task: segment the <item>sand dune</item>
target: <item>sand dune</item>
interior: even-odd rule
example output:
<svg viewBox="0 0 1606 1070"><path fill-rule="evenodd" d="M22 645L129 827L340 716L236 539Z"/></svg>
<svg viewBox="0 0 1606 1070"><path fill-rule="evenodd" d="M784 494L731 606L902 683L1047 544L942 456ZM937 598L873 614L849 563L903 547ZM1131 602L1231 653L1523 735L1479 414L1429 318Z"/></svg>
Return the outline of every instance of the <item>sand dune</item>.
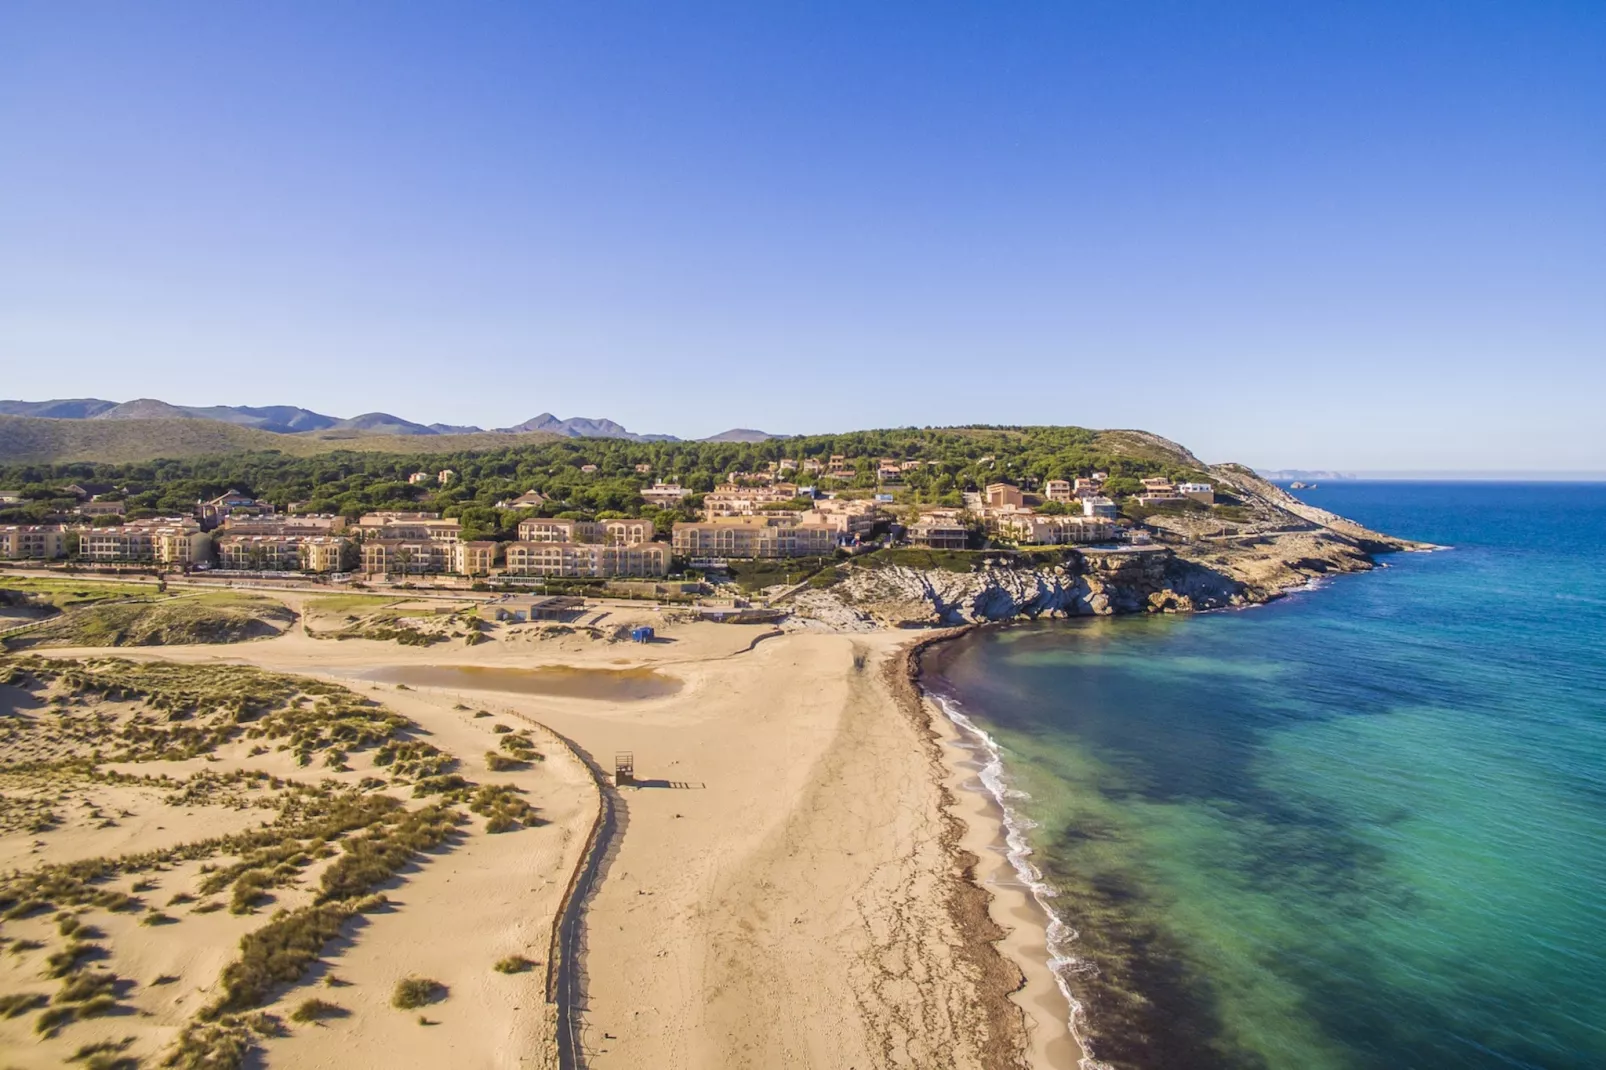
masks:
<svg viewBox="0 0 1606 1070"><path fill-rule="evenodd" d="M613 644L576 636L536 639L533 627L500 630L494 642L414 648L361 639L333 642L303 632L232 647L172 647L129 655L182 663L240 664L342 681L423 727L434 744L464 759L463 775L488 780L482 752L496 748L494 723L546 726L607 769L616 751L632 751L641 786L616 790L619 825L594 893L584 904L584 1042L589 1067L1009 1067L1076 1064L1040 975L1015 1004L1021 973L988 942L1006 936L987 912L1003 919L1024 956L1041 938L1021 903L992 902L967 879L978 854L989 873L997 836L981 801L960 799L975 820L969 829L945 810L968 791L941 741L952 736L900 691L907 634L788 633L754 643L753 627L659 623L659 644ZM304 980L276 997L267 1009L284 1015L310 994L338 1003L345 1015L261 1042L269 1066L552 1066L553 1011L542 999L541 970L503 975L491 967L508 954L544 962L552 915L597 807L594 780L560 741L534 730L547 761L513 776L549 824L500 836L478 834L400 874L387 912L363 915ZM504 692L493 677L478 689L382 686L367 677L399 663L517 669L549 665L613 669L651 667L682 682L675 694L629 701ZM237 917L214 913L204 942L171 937L119 934L118 952L145 970L179 972L190 1005L208 990L227 956L205 950L235 941ZM448 986L448 999L423 1010L429 1026L387 1004L396 979L418 972ZM184 1012L174 995L151 1013L173 1033ZM321 985L328 972L346 985Z"/></svg>

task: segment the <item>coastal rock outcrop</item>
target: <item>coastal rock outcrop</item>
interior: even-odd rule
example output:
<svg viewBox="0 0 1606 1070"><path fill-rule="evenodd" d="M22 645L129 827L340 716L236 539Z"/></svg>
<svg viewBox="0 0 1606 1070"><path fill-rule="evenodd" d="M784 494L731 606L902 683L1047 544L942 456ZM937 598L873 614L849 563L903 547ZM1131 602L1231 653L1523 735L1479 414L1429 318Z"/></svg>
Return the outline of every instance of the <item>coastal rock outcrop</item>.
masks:
<svg viewBox="0 0 1606 1070"><path fill-rule="evenodd" d="M1210 468L1235 509L1230 520L1217 515L1188 513L1150 516L1144 523L1155 542L1114 548L1071 548L1023 553L1002 550L943 568L885 563L840 565L828 585L798 591L788 597L794 615L837 630L952 625L989 621L1138 613L1185 612L1267 602L1331 574L1365 571L1376 567L1375 554L1432 547L1387 536L1298 500L1243 466L1228 464Z"/></svg>

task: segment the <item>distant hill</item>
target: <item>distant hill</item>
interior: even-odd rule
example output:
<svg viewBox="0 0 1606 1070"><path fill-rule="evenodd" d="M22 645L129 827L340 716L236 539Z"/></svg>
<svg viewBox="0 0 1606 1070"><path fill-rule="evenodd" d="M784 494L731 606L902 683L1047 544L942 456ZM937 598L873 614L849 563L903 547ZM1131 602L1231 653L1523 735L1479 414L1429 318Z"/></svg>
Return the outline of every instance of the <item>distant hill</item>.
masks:
<svg viewBox="0 0 1606 1070"><path fill-rule="evenodd" d="M418 424L387 413L373 412L336 422L324 430L331 432L349 432L394 435L434 435L438 433L427 425Z"/></svg>
<svg viewBox="0 0 1606 1070"><path fill-rule="evenodd" d="M758 430L742 428L734 428L721 433L699 440L707 442L722 442L753 443L765 441L775 438L783 437Z"/></svg>
<svg viewBox="0 0 1606 1070"><path fill-rule="evenodd" d="M104 420L201 418L282 434L306 434L326 432L348 435L362 434L431 436L487 433L479 426L413 422L387 413L375 412L344 419L295 406L181 406L149 398L120 403L97 399L64 399L36 402L0 399L0 415L77 420L91 419ZM679 441L673 435L635 434L613 420L581 417L561 419L550 413L544 413L513 427L497 429L501 433L541 432L568 437L620 438L635 441Z"/></svg>
<svg viewBox="0 0 1606 1070"><path fill-rule="evenodd" d="M340 450L418 454L497 449L519 444L551 441L555 436L545 433L389 434L333 429L309 433L283 434L216 420L189 417L149 419L129 418L107 420L0 416L0 463L133 462L272 449L293 456L308 456Z"/></svg>
<svg viewBox="0 0 1606 1070"><path fill-rule="evenodd" d="M339 419L294 406L278 405L261 407L235 406L183 407L188 415L218 420L280 433L297 433L324 430L339 423Z"/></svg>
<svg viewBox="0 0 1606 1070"><path fill-rule="evenodd" d="M117 403L100 399L59 399L42 402L32 402L13 400L0 400L0 415L23 416L69 419L83 419L92 417L103 411L116 407Z"/></svg>
<svg viewBox="0 0 1606 1070"><path fill-rule="evenodd" d="M635 434L613 420L581 417L561 419L550 413L543 413L513 427L500 429L507 432L541 431L571 437L600 438L620 438L635 441L678 441L674 436Z"/></svg>

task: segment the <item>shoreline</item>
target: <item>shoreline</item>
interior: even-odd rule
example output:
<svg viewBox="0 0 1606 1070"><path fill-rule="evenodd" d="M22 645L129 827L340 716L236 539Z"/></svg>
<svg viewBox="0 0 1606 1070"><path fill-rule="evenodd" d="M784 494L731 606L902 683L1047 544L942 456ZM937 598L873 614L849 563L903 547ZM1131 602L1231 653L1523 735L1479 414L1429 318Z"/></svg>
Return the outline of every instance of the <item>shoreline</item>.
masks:
<svg viewBox="0 0 1606 1070"><path fill-rule="evenodd" d="M1010 806L1001 751L989 733L972 721L951 698L925 686L923 660L925 653L982 629L1000 629L1038 622L1036 618L1014 617L949 626L905 645L902 674L927 736L938 752L942 769L943 813L965 829L952 848L969 859L966 880L988 900L987 913L1003 937L983 937L1020 972L1020 984L1008 997L1025 1017L1028 1037L1024 1054L1033 1070L1105 1070L1088 1047L1085 1008L1071 989L1066 973L1080 961L1065 948L1078 931L1047 902L1054 895L1030 860L1032 850L1024 834L1036 824ZM1246 605L1190 610L1188 614L1250 610L1323 589L1335 577L1318 575L1299 583L1283 585L1267 600ZM1399 552L1428 552L1450 548L1418 543Z"/></svg>
<svg viewBox="0 0 1606 1070"><path fill-rule="evenodd" d="M1039 881L1018 817L1005 800L1001 759L991 737L924 684L922 660L928 651L959 639L981 628L1001 626L999 622L962 625L908 644L902 673L938 758L945 815L962 829L951 848L969 859L965 879L986 901L984 908L998 934L978 935L1017 970L1020 982L1006 997L1026 1021L1027 1037L1023 1054L1033 1070L1099 1070L1079 1027L1084 1012L1060 970L1075 962L1054 949L1065 940L1074 939L1075 931L1044 902L1052 893Z"/></svg>

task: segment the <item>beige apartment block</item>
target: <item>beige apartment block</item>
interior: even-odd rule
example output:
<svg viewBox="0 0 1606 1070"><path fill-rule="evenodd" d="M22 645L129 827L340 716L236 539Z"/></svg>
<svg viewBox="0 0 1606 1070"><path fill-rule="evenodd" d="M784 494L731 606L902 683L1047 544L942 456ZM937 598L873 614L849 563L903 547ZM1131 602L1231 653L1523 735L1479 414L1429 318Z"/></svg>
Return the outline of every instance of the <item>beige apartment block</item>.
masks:
<svg viewBox="0 0 1606 1070"><path fill-rule="evenodd" d="M602 522L605 542L618 545L636 545L651 541L655 534L655 527L651 520L633 518L631 519L615 519Z"/></svg>
<svg viewBox="0 0 1606 1070"><path fill-rule="evenodd" d="M1028 513L1019 513L999 518L996 524L996 534L1024 545L1055 545L1103 542L1113 539L1116 527L1109 521L1096 518L1045 516Z"/></svg>
<svg viewBox="0 0 1606 1070"><path fill-rule="evenodd" d="M1062 479L1050 479L1044 483L1044 495L1049 501L1069 502L1074 498L1073 485L1070 481Z"/></svg>
<svg viewBox="0 0 1606 1070"><path fill-rule="evenodd" d="M286 533L252 534L231 531L216 539L218 566L225 570L262 571L301 571L317 573L332 573L349 571L355 566L358 556L356 544L346 537L334 535Z"/></svg>
<svg viewBox="0 0 1606 1070"><path fill-rule="evenodd" d="M672 549L665 543L649 542L631 545L554 541L519 541L507 545L504 572L513 576L541 576L557 578L659 577L667 575Z"/></svg>
<svg viewBox="0 0 1606 1070"><path fill-rule="evenodd" d="M1011 484L999 482L987 485L984 492L984 499L987 506L992 507L1020 507L1024 505L1024 497L1019 488Z"/></svg>
<svg viewBox="0 0 1606 1070"><path fill-rule="evenodd" d="M332 514L300 514L279 516L231 516L224 521L221 529L223 533L269 535L329 535L343 533L348 526L345 517Z"/></svg>
<svg viewBox="0 0 1606 1070"><path fill-rule="evenodd" d="M740 486L733 483L726 483L704 496L702 508L705 517L712 519L722 517L751 516L761 512L764 505L794 501L798 497L799 487L793 483L780 483L765 487Z"/></svg>
<svg viewBox="0 0 1606 1070"><path fill-rule="evenodd" d="M486 575L495 567L499 548L499 544L493 541L459 541L452 544L453 558L452 571L460 575L469 576L477 576Z"/></svg>
<svg viewBox="0 0 1606 1070"><path fill-rule="evenodd" d="M419 512L379 512L366 514L359 519L359 532L365 537L376 537L381 539L442 542L446 543L459 541L460 535L460 521L455 518L441 518L437 513Z"/></svg>
<svg viewBox="0 0 1606 1070"><path fill-rule="evenodd" d="M951 515L929 514L909 528L907 535L910 542L916 545L933 549L962 550L968 548L971 534L969 527Z"/></svg>
<svg viewBox="0 0 1606 1070"><path fill-rule="evenodd" d="M66 556L66 529L60 524L54 525L16 525L0 527L0 558L11 560L52 560Z"/></svg>
<svg viewBox="0 0 1606 1070"><path fill-rule="evenodd" d="M674 550L679 555L695 558L776 558L828 554L833 553L837 543L836 533L822 523L802 523L795 515L772 515L723 517L702 522L676 524L673 531Z"/></svg>
<svg viewBox="0 0 1606 1070"><path fill-rule="evenodd" d="M219 569L230 571L294 571L299 569L301 561L300 537L287 535L247 534L224 534L216 540L216 550Z"/></svg>
<svg viewBox="0 0 1606 1070"><path fill-rule="evenodd" d="M453 546L457 540L437 540L426 538L399 538L377 537L364 540L361 546L362 571L377 575L414 575L449 572L454 564Z"/></svg>
<svg viewBox="0 0 1606 1070"><path fill-rule="evenodd" d="M884 516L877 504L872 501L827 499L816 502L812 511L802 514L803 522L823 523L834 531L851 535L862 535L868 533Z"/></svg>
<svg viewBox="0 0 1606 1070"><path fill-rule="evenodd" d="M518 529L519 541L556 543L561 542L593 543L603 541L604 527L600 522L569 519L533 518L519 522Z"/></svg>
<svg viewBox="0 0 1606 1070"><path fill-rule="evenodd" d="M132 522L118 526L84 529L80 534L79 557L85 560L104 563L151 563L169 565L185 565L202 563L210 559L210 538L202 533L199 522L184 518L162 518Z"/></svg>

